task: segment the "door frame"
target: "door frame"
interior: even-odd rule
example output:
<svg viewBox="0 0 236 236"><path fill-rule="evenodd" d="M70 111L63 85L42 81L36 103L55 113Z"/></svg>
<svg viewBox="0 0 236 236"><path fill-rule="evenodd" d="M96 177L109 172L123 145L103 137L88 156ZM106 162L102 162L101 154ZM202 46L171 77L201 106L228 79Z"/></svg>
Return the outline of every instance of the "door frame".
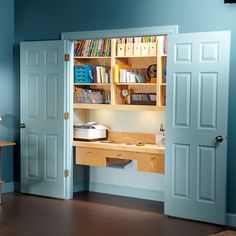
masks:
<svg viewBox="0 0 236 236"><path fill-rule="evenodd" d="M130 37L147 36L157 35L178 34L179 29L178 25L172 25L168 26L163 26L145 27L129 28L113 29L88 31L68 32L62 32L61 35L61 39L64 40L71 40L71 41L87 39L108 38Z"/></svg>
<svg viewBox="0 0 236 236"><path fill-rule="evenodd" d="M65 62L64 65L65 66L64 71L65 84L64 88L65 92L64 103L65 104L64 111L69 113L70 114L69 118L65 124L65 157L64 162L65 170L68 170L69 175L65 178L65 199L72 199L73 197L73 149L72 145L73 139L73 80L70 78L73 78L73 45L72 41L67 40L63 40L65 41L64 46L64 53L68 54L71 56L69 58L69 62Z"/></svg>
<svg viewBox="0 0 236 236"><path fill-rule="evenodd" d="M67 111L71 114L68 123L69 127L67 129L67 137L66 141L67 143L67 147L65 165L66 169L68 169L70 174L66 179L66 199L71 199L73 196L73 149L72 145L73 135L73 119L72 121L73 113L73 80L70 78L73 78L73 66L74 64L73 59L74 55L73 42L77 40L104 38L134 37L143 36L161 35L178 34L178 25L171 25L169 26L145 27L129 28L113 29L89 31L67 32L61 32L61 40L67 40L65 52L69 53L70 57L70 63L66 63L66 70L65 75L67 79L68 85L66 88L66 92L67 96L66 97Z"/></svg>

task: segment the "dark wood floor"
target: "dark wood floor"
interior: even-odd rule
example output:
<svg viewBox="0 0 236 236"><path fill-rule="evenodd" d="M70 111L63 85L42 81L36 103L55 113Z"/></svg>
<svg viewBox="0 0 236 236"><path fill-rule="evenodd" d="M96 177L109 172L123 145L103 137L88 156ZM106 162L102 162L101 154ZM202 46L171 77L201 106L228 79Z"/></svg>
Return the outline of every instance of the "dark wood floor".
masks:
<svg viewBox="0 0 236 236"><path fill-rule="evenodd" d="M66 201L12 193L10 194L3 194L3 203L0 209L0 236L73 236L146 236L199 236L212 234L226 229L220 226L172 218L163 215L163 203L151 201L94 193L84 192L76 195L74 200L66 200Z"/></svg>

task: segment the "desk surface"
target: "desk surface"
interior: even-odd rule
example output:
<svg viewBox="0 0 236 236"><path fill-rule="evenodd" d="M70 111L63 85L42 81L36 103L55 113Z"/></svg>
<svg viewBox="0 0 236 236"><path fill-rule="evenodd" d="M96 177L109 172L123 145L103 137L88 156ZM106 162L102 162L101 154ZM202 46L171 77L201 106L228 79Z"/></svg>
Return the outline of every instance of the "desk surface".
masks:
<svg viewBox="0 0 236 236"><path fill-rule="evenodd" d="M122 151L141 152L145 153L164 154L165 152L165 148L163 147L157 147L157 145L151 144L146 144L143 146L130 145L123 143L116 144L112 143L104 143L100 141L91 142L79 141L73 141L73 146L78 147L97 148L103 149L118 150Z"/></svg>
<svg viewBox="0 0 236 236"><path fill-rule="evenodd" d="M4 141L0 140L0 147L11 146L12 146L16 145L16 143Z"/></svg>

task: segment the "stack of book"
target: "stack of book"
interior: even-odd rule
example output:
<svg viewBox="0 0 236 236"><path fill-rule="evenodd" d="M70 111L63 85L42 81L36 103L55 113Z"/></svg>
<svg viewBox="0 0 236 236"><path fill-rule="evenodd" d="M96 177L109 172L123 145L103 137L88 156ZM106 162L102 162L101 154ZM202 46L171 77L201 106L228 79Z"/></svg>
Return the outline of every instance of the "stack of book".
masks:
<svg viewBox="0 0 236 236"><path fill-rule="evenodd" d="M111 52L111 39L96 39L92 40L80 40L75 42L74 52L74 56L83 57L106 57L110 56Z"/></svg>

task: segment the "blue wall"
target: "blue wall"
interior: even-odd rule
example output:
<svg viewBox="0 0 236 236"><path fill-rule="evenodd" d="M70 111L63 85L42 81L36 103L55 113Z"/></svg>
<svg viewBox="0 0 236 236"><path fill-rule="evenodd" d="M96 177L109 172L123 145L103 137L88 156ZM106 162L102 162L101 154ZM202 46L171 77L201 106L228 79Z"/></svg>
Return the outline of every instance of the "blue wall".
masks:
<svg viewBox="0 0 236 236"><path fill-rule="evenodd" d="M105 0L96 1L88 0L84 1L80 0L69 0L65 1L47 0L40 0L36 1L28 0L17 0L15 3L15 32L16 42L27 40L59 39L60 32L104 29L153 26L174 25L178 24L181 32L196 32L207 31L228 30L232 30L232 41L236 43L236 4L231 5L229 4L225 5L223 0L200 0L196 1L182 0L177 1L169 0L162 1L160 0L151 0L147 1L143 0L130 1L122 0L117 1ZM231 47L230 93L229 112L229 153L228 157L229 165L228 171L229 175L228 180L228 211L236 213L236 159L234 155L236 152L236 126L235 122L236 116L236 107L233 102L236 101L236 79L236 44L232 43Z"/></svg>
<svg viewBox="0 0 236 236"><path fill-rule="evenodd" d="M15 81L13 75L13 55L14 33L14 0L0 0L0 116L2 116L3 120L0 124L0 140L10 140L8 141L16 140L18 136L18 131L16 127L17 124L19 104L17 99L18 89L15 85ZM14 173L13 172L13 148L3 148L3 179L8 182L12 182Z"/></svg>

